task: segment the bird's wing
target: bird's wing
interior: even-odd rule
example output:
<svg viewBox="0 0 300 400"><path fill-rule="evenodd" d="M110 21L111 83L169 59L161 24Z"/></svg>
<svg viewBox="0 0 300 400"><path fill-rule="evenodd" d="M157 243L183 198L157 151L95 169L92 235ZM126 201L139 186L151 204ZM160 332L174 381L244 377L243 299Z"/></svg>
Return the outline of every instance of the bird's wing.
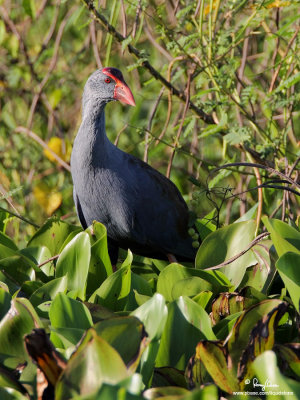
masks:
<svg viewBox="0 0 300 400"><path fill-rule="evenodd" d="M133 173L132 182L135 182L135 192L139 194L132 198L132 209L134 209L134 220L131 234L135 241L142 243L145 239L149 245L152 245L170 252L174 252L180 246L191 248L191 239L187 233L188 229L189 212L187 206L178 189L171 181L159 172L144 162L132 156L126 155L128 166L128 170ZM185 252L185 249L179 250Z"/></svg>

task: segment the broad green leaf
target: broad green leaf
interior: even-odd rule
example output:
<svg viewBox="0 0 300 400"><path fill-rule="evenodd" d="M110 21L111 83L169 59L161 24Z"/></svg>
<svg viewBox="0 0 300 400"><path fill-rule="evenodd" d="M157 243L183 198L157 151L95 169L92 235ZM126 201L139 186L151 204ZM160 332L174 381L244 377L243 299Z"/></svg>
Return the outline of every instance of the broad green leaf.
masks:
<svg viewBox="0 0 300 400"><path fill-rule="evenodd" d="M0 244L11 249L12 250L17 251L18 249L18 248L14 242L6 235L2 232L0 230Z"/></svg>
<svg viewBox="0 0 300 400"><path fill-rule="evenodd" d="M231 314L219 321L213 328L213 330L217 338L221 340L225 340L228 336L237 320L242 313L243 312L239 312L235 314Z"/></svg>
<svg viewBox="0 0 300 400"><path fill-rule="evenodd" d="M32 293L32 294L29 299L30 301L35 307L44 302L47 301L53 300L57 294L61 292L65 293L67 289L67 278L68 277L64 276L63 277L54 279L45 284Z"/></svg>
<svg viewBox="0 0 300 400"><path fill-rule="evenodd" d="M99 289L96 290L90 298L89 302L100 304L112 310L117 311L122 310L125 305L130 291L131 285L131 275L130 264L127 265L119 269L107 278L102 284Z"/></svg>
<svg viewBox="0 0 300 400"><path fill-rule="evenodd" d="M59 254L61 248L64 242L68 236L72 231L77 231L78 227L69 224L63 221L59 220L55 218L50 218L33 236L28 243L26 247L34 247L45 246L49 249L52 257Z"/></svg>
<svg viewBox="0 0 300 400"><path fill-rule="evenodd" d="M287 252L292 252L300 254L300 232L295 229L282 221L275 219L268 219L266 216L262 218L264 224L271 235L272 240L278 255L280 257Z"/></svg>
<svg viewBox="0 0 300 400"><path fill-rule="evenodd" d="M157 352L158 352L161 336L164 330L167 319L168 311L164 297L156 292L153 297L130 314L138 318L144 324L148 337L151 341L142 356L141 361L140 371L143 377L143 381L146 386L149 386L153 372L154 367L156 363Z"/></svg>
<svg viewBox="0 0 300 400"><path fill-rule="evenodd" d="M277 365L276 356L274 352L269 350L265 352L259 356L255 359L252 365L253 370L258 379L254 380L255 378L246 386L245 385L245 390L251 391L255 389L252 389L254 385L252 384L261 385L259 386L255 386L256 389L261 389L267 391L273 391L272 395L267 396L267 399L270 400L275 398L280 399L294 398L296 399L300 398L300 383L286 377L282 375ZM287 396L281 394L282 392L291 393ZM276 396L276 392L278 393Z"/></svg>
<svg viewBox="0 0 300 400"><path fill-rule="evenodd" d="M84 304L79 301L70 298L66 295L62 293L58 293L55 298L52 302L50 309L49 314L51 325L55 332L59 333L72 343L77 344L80 339L85 331L85 330L90 328L93 324L91 316L89 311Z"/></svg>
<svg viewBox="0 0 300 400"><path fill-rule="evenodd" d="M10 309L2 319L0 323L0 354L5 355L8 357L16 357L21 360L28 360L28 356L25 350L24 343L24 335L30 333L35 328L42 327L41 322L36 312L28 300L24 298L12 298Z"/></svg>
<svg viewBox="0 0 300 400"><path fill-rule="evenodd" d="M171 295L174 300L179 298L181 296L189 296L191 297L205 291L211 291L212 289L212 285L208 282L203 279L196 276L186 278L176 282L175 283L172 288L172 290Z"/></svg>
<svg viewBox="0 0 300 400"><path fill-rule="evenodd" d="M93 326L94 328L99 336L100 336L120 354L125 364L131 366L134 362L136 365L136 359L139 358L140 349L142 342L146 337L143 325L136 317L129 316L127 317L117 317L99 322Z"/></svg>
<svg viewBox="0 0 300 400"><path fill-rule="evenodd" d="M129 376L128 372L125 365L117 351L112 347L103 339L99 337L94 329L90 329L75 352L72 355L56 386L55 395L55 400L64 400L68 398L72 398L76 395L86 395L96 393L101 387L102 383L116 384Z"/></svg>
<svg viewBox="0 0 300 400"><path fill-rule="evenodd" d="M119 384L115 384L115 385L105 383L103 384L98 392L91 395L83 396L79 396L73 399L76 400L114 400L118 399L125 400L145 400L144 396L132 393L127 390L124 390L123 381ZM134 378L135 374L134 376L131 378Z"/></svg>
<svg viewBox="0 0 300 400"><path fill-rule="evenodd" d="M250 286L261 292L266 293L276 274L276 270L274 265L271 261L270 252L270 248L272 245L272 240L265 240L250 249L257 261L255 265L248 268L245 273L242 281L239 286L241 288L248 286Z"/></svg>
<svg viewBox="0 0 300 400"><path fill-rule="evenodd" d="M198 342L202 339L209 339L214 340L215 336L212 330L210 318L202 307L197 304L187 297L180 297L178 300L173 302L168 305L168 317L162 337L156 361L156 366L159 367L169 366L184 370L189 359L192 355Z"/></svg>
<svg viewBox="0 0 300 400"><path fill-rule="evenodd" d="M106 229L104 225L98 222L94 222L92 226L93 234L96 239L95 243L92 243L91 250L91 257L89 267L87 283L87 293L93 293L103 282L108 276L112 274L112 268L108 252L107 239L107 234ZM90 233L91 228L88 228L87 232Z"/></svg>
<svg viewBox="0 0 300 400"><path fill-rule="evenodd" d="M150 340L156 340L160 339L164 329L165 324L167 319L168 311L164 297L156 292L153 297L131 313L131 315L137 317L144 325L147 333Z"/></svg>
<svg viewBox="0 0 300 400"><path fill-rule="evenodd" d="M300 267L299 269L300 263L300 253L287 252L280 257L276 264L276 268L278 271L289 293L295 307L299 314L300 311Z"/></svg>
<svg viewBox="0 0 300 400"><path fill-rule="evenodd" d="M255 221L251 220L232 224L217 230L206 237L202 243L197 253L196 260L196 268L203 269L217 265L237 255L250 244L254 237L256 225L255 226ZM228 265L220 268L220 271L224 273L233 285L237 287L242 280L246 270L248 267L255 264L256 260L252 253L248 252L243 255Z"/></svg>
<svg viewBox="0 0 300 400"><path fill-rule="evenodd" d="M11 302L11 296L9 292L4 287L0 287L0 322L2 318L3 318L10 308Z"/></svg>
<svg viewBox="0 0 300 400"><path fill-rule="evenodd" d="M147 298L149 298L153 295L152 290L150 285L145 279L138 275L134 273L131 273L131 287L130 291L124 310L129 311L135 310L138 306L138 304L136 300L136 297L138 293L143 296L147 296Z"/></svg>
<svg viewBox="0 0 300 400"><path fill-rule="evenodd" d="M153 376L152 385L154 387L173 386L182 387L186 389L187 387L187 383L184 375L184 371L181 371L177 369L169 367L162 367L160 368L155 368Z"/></svg>
<svg viewBox="0 0 300 400"><path fill-rule="evenodd" d="M37 265L41 264L50 259L51 258L51 254L47 246L41 246L39 247L28 247L21 250L20 249L20 254L22 254L31 259ZM48 262L48 263L41 266L40 269L48 276L53 276L54 274L54 270L52 262Z"/></svg>
<svg viewBox="0 0 300 400"><path fill-rule="evenodd" d="M204 291L200 293L192 298L192 300L198 304L204 309L205 309L213 295L214 294L210 291Z"/></svg>
<svg viewBox="0 0 300 400"><path fill-rule="evenodd" d="M164 268L161 272L158 278L157 285L157 292L162 294L167 301L171 301L174 300L172 293L173 287L176 283L185 279L195 276L202 279L202 283L203 291L212 289L213 292L217 292L225 290L231 287L229 280L219 271L206 271L198 270L194 268L188 268L183 266L179 264L171 264Z"/></svg>
<svg viewBox="0 0 300 400"><path fill-rule="evenodd" d="M31 280L35 280L35 272L34 268L35 266L34 262L22 255L14 255L0 260L0 269L4 272L6 276L14 282L21 285L24 281Z"/></svg>
<svg viewBox="0 0 300 400"><path fill-rule="evenodd" d="M77 295L80 299L84 300L85 296L85 291L89 265L91 250L89 235L85 232L80 232L65 247L59 257L56 266L56 277L60 277L67 276L67 282L68 290L72 291L76 291Z"/></svg>
<svg viewBox="0 0 300 400"><path fill-rule="evenodd" d="M10 247L4 245L0 243L0 260L9 257L14 256L16 254L16 250L15 250Z"/></svg>

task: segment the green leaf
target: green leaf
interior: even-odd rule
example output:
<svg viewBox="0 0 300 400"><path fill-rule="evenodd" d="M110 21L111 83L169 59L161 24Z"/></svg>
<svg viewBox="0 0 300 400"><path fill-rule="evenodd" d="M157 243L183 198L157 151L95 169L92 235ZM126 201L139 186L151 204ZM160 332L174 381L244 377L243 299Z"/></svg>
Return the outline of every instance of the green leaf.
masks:
<svg viewBox="0 0 300 400"><path fill-rule="evenodd" d="M33 236L28 243L26 247L35 247L46 246L50 250L51 256L55 256L59 253L64 242L70 233L74 231L78 230L78 227L69 224L63 221L59 220L55 218L50 218Z"/></svg>
<svg viewBox="0 0 300 400"><path fill-rule="evenodd" d="M2 287L0 287L0 322L2 318L3 318L10 308L11 300L11 296L6 288Z"/></svg>
<svg viewBox="0 0 300 400"><path fill-rule="evenodd" d="M80 299L84 300L85 296L85 291L90 259L91 249L89 235L85 232L80 232L66 245L59 257L56 266L56 277L60 277L67 276L67 282L68 290L76 291L77 295Z"/></svg>
<svg viewBox="0 0 300 400"><path fill-rule="evenodd" d="M53 300L57 294L61 292L65 293L67 289L67 278L68 277L64 276L63 277L54 279L46 283L35 291L32 294L29 299L32 304L36 307L40 304L45 302Z"/></svg>
<svg viewBox="0 0 300 400"><path fill-rule="evenodd" d="M142 323L135 317L129 316L127 317L117 317L99 322L93 326L94 328L99 336L100 336L118 352L126 365L135 363L137 368L136 360L139 355L142 340L146 337Z"/></svg>
<svg viewBox="0 0 300 400"><path fill-rule="evenodd" d="M255 221L251 220L232 224L217 230L206 237L200 246L196 258L196 268L203 269L217 265L229 259L238 254L249 245L249 243L253 240L256 226ZM237 287L242 280L246 270L248 267L256 263L256 260L252 253L246 253L228 265L220 268L220 271L224 273L234 286Z"/></svg>
<svg viewBox="0 0 300 400"><path fill-rule="evenodd" d="M58 293L55 298L52 302L49 313L50 320L52 327L55 331L55 332L59 333L72 343L76 345L82 336L86 329L90 328L93 324L91 316L89 311L84 304L76 300L70 298L66 295L62 293Z"/></svg>
<svg viewBox="0 0 300 400"><path fill-rule="evenodd" d="M167 319L168 311L166 306L164 297L157 293L153 297L130 314L138 318L142 321L145 326L146 331L148 335L151 340L158 340L161 336Z"/></svg>
<svg viewBox="0 0 300 400"><path fill-rule="evenodd" d="M168 311L164 297L156 292L153 297L130 314L138 318L144 324L148 337L151 341L141 359L141 365L140 369L143 377L143 382L147 387L150 383L153 372L153 369L156 363L156 359L161 336L164 330L168 315Z"/></svg>
<svg viewBox="0 0 300 400"><path fill-rule="evenodd" d="M0 260L0 269L4 272L6 276L14 282L20 285L25 281L30 280L35 280L35 269L34 271L35 264L31 260L27 258L22 255L17 255L9 257Z"/></svg>
<svg viewBox="0 0 300 400"><path fill-rule="evenodd" d="M157 292L162 294L167 301L175 300L173 297L173 289L174 285L183 280L195 276L202 280L196 282L201 284L203 291L212 289L213 292L217 292L225 290L231 287L229 280L219 271L206 271L198 270L194 268L188 268L181 265L173 263L164 268L161 272L158 278L157 285Z"/></svg>
<svg viewBox="0 0 300 400"><path fill-rule="evenodd" d="M16 251L18 250L18 248L14 242L6 235L2 232L0 230L0 244L13 250Z"/></svg>
<svg viewBox="0 0 300 400"><path fill-rule="evenodd" d="M196 295L202 292L212 290L212 285L208 282L196 276L192 277L191 277L180 280L174 283L171 293L173 300L177 299L181 296L189 296L191 297Z"/></svg>
<svg viewBox="0 0 300 400"><path fill-rule="evenodd" d="M50 259L51 258L51 254L47 246L41 246L39 247L28 247L21 250L20 249L20 254L22 254L31 259L37 265L41 264ZM40 267L41 271L42 271L48 276L53 276L54 274L54 270L52 262L50 262Z"/></svg>
<svg viewBox="0 0 300 400"><path fill-rule="evenodd" d="M106 229L104 225L98 222L93 222L92 228L93 232L91 239L95 236L96 240L92 245L91 250L91 256L88 274L87 285L87 293L93 293L103 282L108 276L112 274L112 268L108 252L107 241L107 234ZM90 234L91 228L88 228L87 231Z"/></svg>
<svg viewBox="0 0 300 400"><path fill-rule="evenodd" d="M266 397L269 400L276 398L300 398L300 386L299 382L294 381L282 375L277 365L276 356L274 352L269 350L265 352L259 356L255 359L252 365L254 372L258 379L258 382L253 381L244 389L252 391L253 383L259 384L263 386L255 387L264 390L264 384L266 383L265 391L271 390L275 394ZM284 392L292 393L292 396L284 396L280 394ZM267 385L274 385L268 387ZM276 392L278 393L276 397Z"/></svg>
<svg viewBox="0 0 300 400"><path fill-rule="evenodd" d="M33 328L37 328L42 326L41 322L36 312L28 300L24 298L16 298L11 301L11 305L9 310L1 321L0 328L0 354L5 355L8 357L16 357L21 361L28 360L28 356L25 350L24 343L24 335L30 333Z"/></svg>
<svg viewBox="0 0 300 400"><path fill-rule="evenodd" d="M122 310L125 305L130 291L131 285L131 276L130 263L119 269L107 278L102 284L99 289L96 290L90 298L89 302L100 304L110 309L115 311Z"/></svg>
<svg viewBox="0 0 300 400"><path fill-rule="evenodd" d="M279 259L276 264L276 268L278 271L289 293L295 307L299 314L300 312L300 268L299 270L300 262L300 254L289 252L282 255Z"/></svg>
<svg viewBox="0 0 300 400"><path fill-rule="evenodd" d="M266 216L262 218L264 224L271 235L272 240L278 255L280 257L287 252L292 252L300 254L300 232L295 229L282 221L275 219L268 219Z"/></svg>
<svg viewBox="0 0 300 400"><path fill-rule="evenodd" d="M156 361L156 367L171 366L183 370L186 366L189 359L192 355L198 342L202 339L216 339L211 327L211 322L209 317L203 308L187 297L180 297L178 300L173 302L168 305L168 318L162 337Z"/></svg>
<svg viewBox="0 0 300 400"><path fill-rule="evenodd" d="M72 398L76 395L80 394L85 395L96 393L101 387L103 383L116 384L129 376L125 365L120 356L115 349L108 344L105 340L98 336L95 330L91 328L86 335L77 349L72 355L56 386L55 395L55 400L64 400L68 398Z"/></svg>

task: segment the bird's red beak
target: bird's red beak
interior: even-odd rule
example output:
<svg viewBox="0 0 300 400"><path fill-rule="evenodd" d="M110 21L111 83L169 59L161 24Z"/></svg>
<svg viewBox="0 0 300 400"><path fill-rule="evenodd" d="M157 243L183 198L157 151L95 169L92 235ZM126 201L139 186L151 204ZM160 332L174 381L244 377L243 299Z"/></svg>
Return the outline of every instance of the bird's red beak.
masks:
<svg viewBox="0 0 300 400"><path fill-rule="evenodd" d="M118 100L126 104L128 104L132 106L135 106L136 104L132 93L129 87L123 82L119 80L117 80L116 83L114 95L114 99Z"/></svg>
<svg viewBox="0 0 300 400"><path fill-rule="evenodd" d="M103 73L111 78L115 81L114 98L116 100L118 100L124 103L133 106L137 105L136 104L133 95L131 91L125 82L122 74L118 69L110 67L107 67L102 70Z"/></svg>

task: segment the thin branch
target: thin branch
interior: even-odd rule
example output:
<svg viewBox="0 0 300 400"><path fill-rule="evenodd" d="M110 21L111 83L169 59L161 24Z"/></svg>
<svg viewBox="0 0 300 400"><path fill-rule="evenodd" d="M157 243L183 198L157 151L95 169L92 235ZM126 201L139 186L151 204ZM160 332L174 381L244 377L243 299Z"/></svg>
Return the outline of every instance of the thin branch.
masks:
<svg viewBox="0 0 300 400"><path fill-rule="evenodd" d="M96 21L92 20L89 28L90 30L91 40L94 54L97 66L99 69L102 68L102 63L100 57L99 51L97 45L96 33L95 22Z"/></svg>
<svg viewBox="0 0 300 400"><path fill-rule="evenodd" d="M15 213L0 206L0 210L4 212L6 212L11 215L31 225L35 227L36 228L40 228L40 226L31 221L17 213Z"/></svg>
<svg viewBox="0 0 300 400"><path fill-rule="evenodd" d="M186 95L175 87L160 74L150 63L146 58L145 60L145 55L130 43L127 46L129 53L133 54L140 62L141 66L148 70L153 77L158 80L166 87L170 90L172 94L179 98L181 101L186 102ZM94 19L109 33L120 43L127 39L115 29L107 20L104 15L97 11L94 6L92 0L82 0L83 2L91 12ZM203 110L196 106L193 102L189 101L189 107L202 119L207 123L214 124L214 121L212 117L204 112Z"/></svg>
<svg viewBox="0 0 300 400"><path fill-rule="evenodd" d="M60 254L56 254L58 255L53 256L41 263L36 266L39 268L40 268L50 262L59 258Z"/></svg>
<svg viewBox="0 0 300 400"><path fill-rule="evenodd" d="M148 162L148 158L149 140L149 131L151 131L152 122L156 112L161 99L164 91L164 87L163 87L160 92L158 97L155 103L154 104L150 114L148 122L147 127L145 138L145 142L144 161L147 162Z"/></svg>
<svg viewBox="0 0 300 400"><path fill-rule="evenodd" d="M70 16L73 12L75 8L74 5L68 12L61 23L57 34L54 46L54 50L50 65L46 74L43 79L38 86L37 91L32 101L27 122L27 129L31 129L33 118L34 112L44 87L48 81L56 65L58 57L59 46L61 41L64 29L67 23Z"/></svg>
<svg viewBox="0 0 300 400"><path fill-rule="evenodd" d="M276 81L280 71L282 64L282 63L287 55L292 45L298 34L300 27L298 26L288 44L285 52L280 63L279 64L275 72L272 77L271 83L269 89L269 93L271 93L272 92Z"/></svg>
<svg viewBox="0 0 300 400"><path fill-rule="evenodd" d="M266 237L270 235L270 233L268 232L264 232L259 235L242 251L236 255L225 261L224 262L212 267L206 268L203 270L214 270L219 269L231 263L242 256L247 252L253 247Z"/></svg>
<svg viewBox="0 0 300 400"><path fill-rule="evenodd" d="M263 165L255 163L239 162L241 163L231 163L223 165L210 172L213 173L221 169L225 168L225 169L229 167L236 166L255 167L267 170L272 173L288 181L290 184L295 186L300 189L300 185L288 176L270 167Z"/></svg>
<svg viewBox="0 0 300 400"><path fill-rule="evenodd" d="M176 150L176 147L178 147L179 141L183 128L183 126L185 118L188 108L189 104L190 92L190 86L192 73L191 71L188 75L188 80L186 90L186 101L185 105L181 119L180 125L174 142L174 149L171 155L168 166L166 175L168 178L170 177L172 165L174 158Z"/></svg>

